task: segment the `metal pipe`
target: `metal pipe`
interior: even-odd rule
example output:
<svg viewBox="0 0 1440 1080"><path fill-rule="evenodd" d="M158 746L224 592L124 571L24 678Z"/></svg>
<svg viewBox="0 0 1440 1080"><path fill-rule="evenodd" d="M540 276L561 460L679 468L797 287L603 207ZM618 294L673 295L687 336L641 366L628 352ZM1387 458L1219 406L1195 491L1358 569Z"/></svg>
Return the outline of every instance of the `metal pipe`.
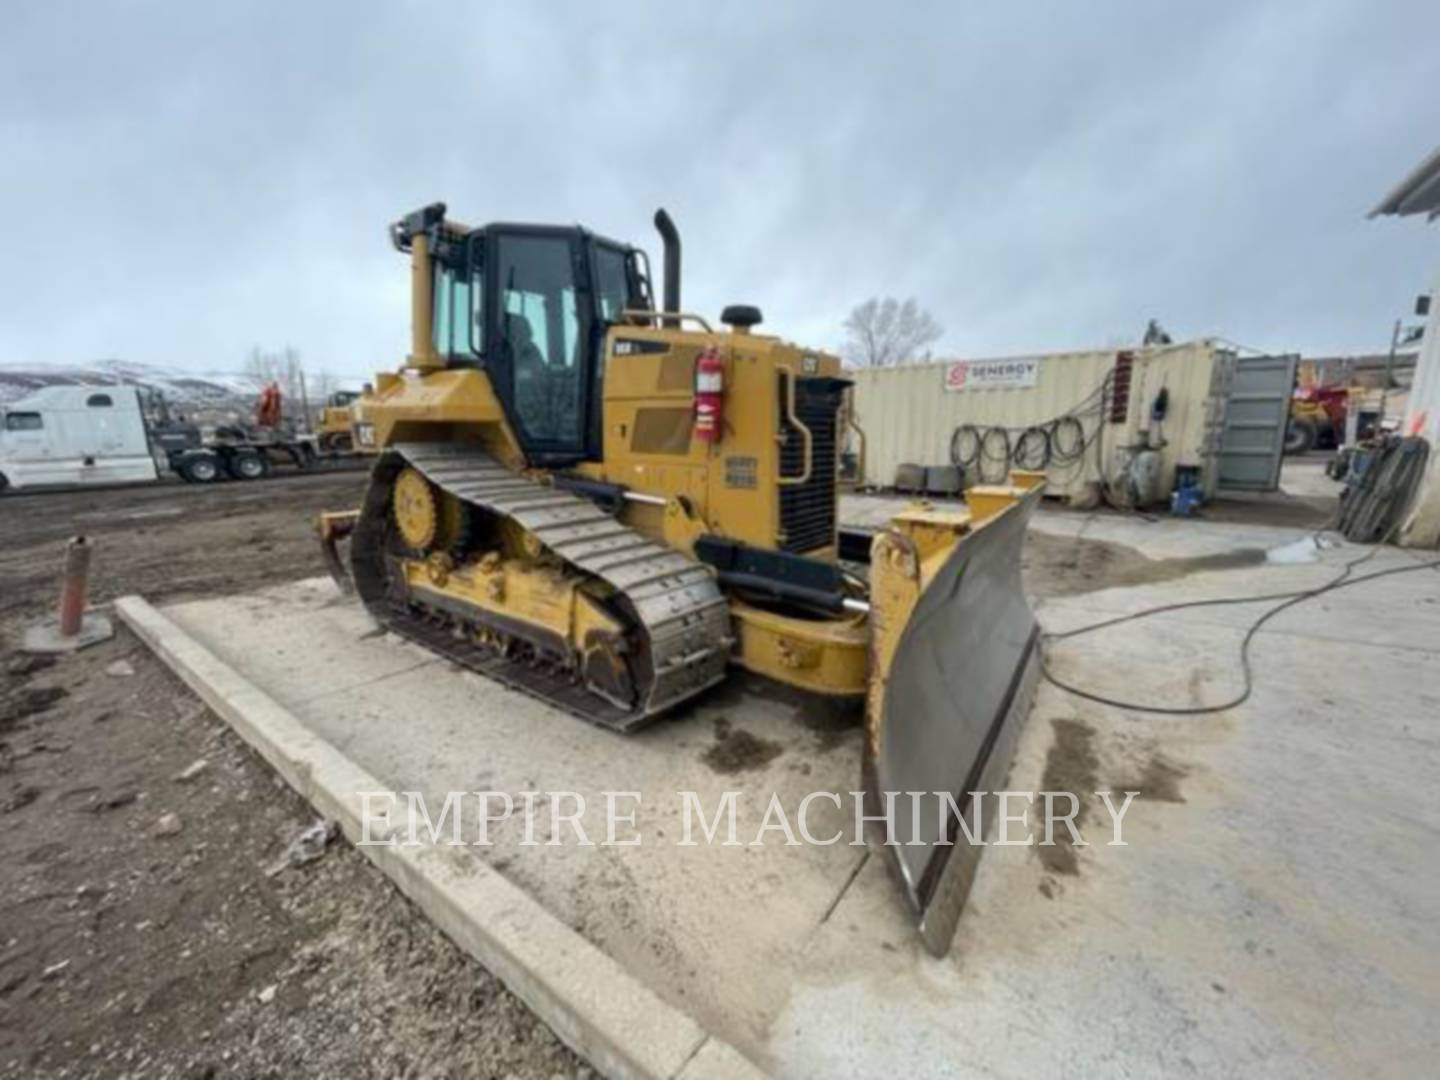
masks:
<svg viewBox="0 0 1440 1080"><path fill-rule="evenodd" d="M1396 319L1392 331L1392 336L1386 363L1380 399L1380 407L1376 433L1382 432L1386 416L1388 394L1393 382L1393 369L1403 324L1402 319ZM1347 429L1349 428L1349 416L1359 411L1353 394L1347 404ZM1347 441L1352 437L1347 433Z"/></svg>
<svg viewBox="0 0 1440 1080"><path fill-rule="evenodd" d="M804 465L801 474L792 478L781 475L778 463L776 471L778 484L785 486L792 486L804 484L810 479L813 469L813 436L810 430L798 417L795 407L795 390L797 378L793 370L784 365L778 365L777 370L786 381L785 408L787 423L800 431L804 445Z"/></svg>
<svg viewBox="0 0 1440 1080"><path fill-rule="evenodd" d="M858 613L869 614L871 606L868 601L852 598L845 598L842 602L842 607L847 610Z"/></svg>
<svg viewBox="0 0 1440 1080"><path fill-rule="evenodd" d="M654 223L662 238L664 245L664 259L663 308L666 313L675 314L680 313L681 297L681 244L677 228L665 209L661 208L655 212ZM678 326L678 321L666 320L665 326Z"/></svg>
<svg viewBox="0 0 1440 1080"><path fill-rule="evenodd" d="M846 392L846 399L845 420L848 427L855 432L859 440L859 450L857 464L857 486L863 486L865 482L865 473L867 442L866 434L855 418L855 397L856 389L853 384Z"/></svg>
<svg viewBox="0 0 1440 1080"><path fill-rule="evenodd" d="M626 320L651 322L659 320L664 325L678 326L683 320L691 320L699 324L706 333L713 333L712 328L704 318L698 314L685 312L676 312L672 318L646 309L624 309L621 313L621 318Z"/></svg>
<svg viewBox="0 0 1440 1080"><path fill-rule="evenodd" d="M716 573L722 585L756 594L773 601L798 603L832 612L844 610L851 599L825 590L801 585L751 572L718 569Z"/></svg>
<svg viewBox="0 0 1440 1080"><path fill-rule="evenodd" d="M434 298L429 236L421 231L410 238L412 285L412 340L408 363L410 367L427 369L440 366L439 358L435 353L433 341Z"/></svg>
<svg viewBox="0 0 1440 1080"><path fill-rule="evenodd" d="M666 506L669 500L665 497L626 490L622 493L624 499L628 501L646 505L659 506Z"/></svg>
<svg viewBox="0 0 1440 1080"><path fill-rule="evenodd" d="M87 599L91 548L83 536L76 536L67 543L59 608L59 631L62 638L73 638L81 631Z"/></svg>

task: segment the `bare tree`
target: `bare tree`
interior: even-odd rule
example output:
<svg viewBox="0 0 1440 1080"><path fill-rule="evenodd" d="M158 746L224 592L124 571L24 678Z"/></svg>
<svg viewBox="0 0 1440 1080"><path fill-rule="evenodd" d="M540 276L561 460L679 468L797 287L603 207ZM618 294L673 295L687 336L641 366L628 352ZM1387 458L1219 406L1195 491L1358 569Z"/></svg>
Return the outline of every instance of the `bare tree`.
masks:
<svg viewBox="0 0 1440 1080"><path fill-rule="evenodd" d="M272 382L278 385L282 395L282 413L293 423L299 418L300 425L308 430L313 418L302 415L306 401L314 407L316 388L310 385L299 350L287 345L279 351L268 351L257 345L252 347L245 365L245 374L256 381L261 387Z"/></svg>
<svg viewBox="0 0 1440 1080"><path fill-rule="evenodd" d="M339 388L339 379L327 371L319 371L312 376L307 373L307 388L312 407L320 407Z"/></svg>
<svg viewBox="0 0 1440 1080"><path fill-rule="evenodd" d="M268 351L257 345L252 347L245 364L245 374L261 384L273 382L277 384L285 398L299 401L301 388L300 384L304 369L298 350L287 345L280 351Z"/></svg>
<svg viewBox="0 0 1440 1080"><path fill-rule="evenodd" d="M941 337L943 330L934 317L912 298L902 301L888 297L868 299L855 307L843 324L847 334L847 342L844 351L846 360L854 367L892 367L928 358L928 350L922 358L921 351Z"/></svg>

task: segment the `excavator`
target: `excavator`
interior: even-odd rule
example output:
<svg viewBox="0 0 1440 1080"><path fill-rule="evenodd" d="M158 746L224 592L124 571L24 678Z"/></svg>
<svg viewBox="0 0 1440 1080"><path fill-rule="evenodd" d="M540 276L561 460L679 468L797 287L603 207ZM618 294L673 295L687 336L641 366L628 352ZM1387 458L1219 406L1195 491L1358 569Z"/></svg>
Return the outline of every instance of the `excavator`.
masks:
<svg viewBox="0 0 1440 1080"><path fill-rule="evenodd" d="M1005 484L971 487L962 506L908 505L877 531L848 530L838 523L839 453L847 437L864 444L840 358L757 332L762 312L746 304L724 308L721 331L681 307L681 243L667 212L654 215L664 247L664 295L657 304L646 252L575 226L517 224L461 225L436 202L391 225L391 243L411 260L411 350L400 371L378 374L355 439L375 459L361 509L322 514L317 527L330 569L385 629L580 718L623 735L676 712L741 668L864 721L862 776L869 815L891 817L879 837L930 952L947 952L983 847L958 836L986 825L985 794L1002 787L1038 672L1038 627L1020 586L1020 555L1026 524L1044 484L1040 474L1014 472ZM934 792L942 812L891 813L896 793ZM348 566L338 545L349 537Z"/></svg>

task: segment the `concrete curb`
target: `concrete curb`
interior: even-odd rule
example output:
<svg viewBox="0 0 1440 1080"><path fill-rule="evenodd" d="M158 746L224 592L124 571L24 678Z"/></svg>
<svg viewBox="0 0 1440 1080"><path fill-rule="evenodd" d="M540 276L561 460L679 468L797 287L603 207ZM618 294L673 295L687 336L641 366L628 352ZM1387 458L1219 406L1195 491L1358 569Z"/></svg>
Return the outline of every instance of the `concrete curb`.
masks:
<svg viewBox="0 0 1440 1080"><path fill-rule="evenodd" d="M548 912L538 902L480 860L449 848L372 845L356 846L451 939L493 972L571 1047L607 1077L655 1080L708 1080L719 1077L760 1077L765 1075L730 1045L710 1035L693 1019L662 1000L608 956ZM334 819L353 844L360 839L360 793L386 791L385 785L300 723L295 716L138 596L126 596L115 602L116 613L168 666L325 817ZM404 810L397 806L391 816L391 833L404 835L409 829Z"/></svg>

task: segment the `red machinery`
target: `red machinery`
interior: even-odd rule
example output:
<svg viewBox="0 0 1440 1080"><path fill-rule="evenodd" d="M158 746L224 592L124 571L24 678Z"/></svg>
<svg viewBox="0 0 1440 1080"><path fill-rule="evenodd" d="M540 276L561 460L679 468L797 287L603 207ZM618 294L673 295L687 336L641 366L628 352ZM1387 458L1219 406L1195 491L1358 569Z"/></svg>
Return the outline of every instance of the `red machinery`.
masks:
<svg viewBox="0 0 1440 1080"><path fill-rule="evenodd" d="M1338 447L1344 440L1350 395L1347 387L1340 384L1323 384L1307 387L1298 387L1293 394L1284 452L1288 454L1302 453L1318 447Z"/></svg>

